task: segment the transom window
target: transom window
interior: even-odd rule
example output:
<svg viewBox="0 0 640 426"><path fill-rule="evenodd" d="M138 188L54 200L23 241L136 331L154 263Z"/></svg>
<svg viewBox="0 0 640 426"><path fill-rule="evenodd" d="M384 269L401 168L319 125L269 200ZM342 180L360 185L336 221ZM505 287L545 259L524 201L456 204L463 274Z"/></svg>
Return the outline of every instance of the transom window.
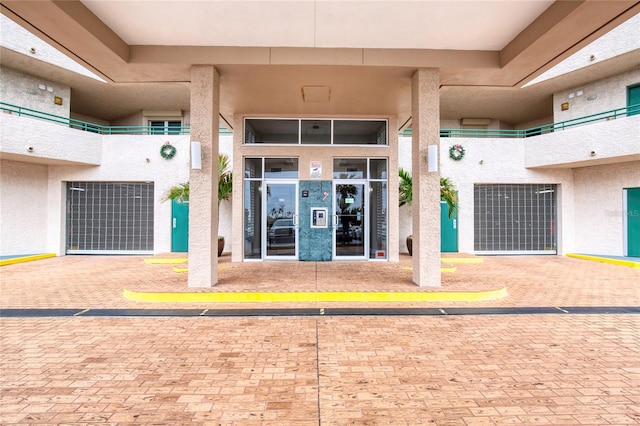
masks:
<svg viewBox="0 0 640 426"><path fill-rule="evenodd" d="M387 121L382 119L376 120L332 119L317 119L259 118L246 118L244 125L244 144L260 144L283 145L291 144L302 145L387 145Z"/></svg>

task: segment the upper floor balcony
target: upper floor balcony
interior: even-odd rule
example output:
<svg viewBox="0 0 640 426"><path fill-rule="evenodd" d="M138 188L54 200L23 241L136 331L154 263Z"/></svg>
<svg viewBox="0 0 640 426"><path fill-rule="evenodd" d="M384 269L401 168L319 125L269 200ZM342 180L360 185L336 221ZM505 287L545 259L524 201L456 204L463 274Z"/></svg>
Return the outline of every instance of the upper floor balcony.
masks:
<svg viewBox="0 0 640 426"><path fill-rule="evenodd" d="M522 130L474 129L440 129L442 143L448 138L465 138L471 149L474 140L489 142L493 140L497 144L506 139L520 139L524 168L568 168L640 160L640 104L570 120ZM106 126L58 116L18 106L0 102L0 128L0 158L33 163L100 165L102 157L102 144L115 135L128 135L134 140L165 135L168 140L175 136L188 135L190 131L189 126ZM221 133L230 133L227 129L221 128ZM410 132L402 132L406 137Z"/></svg>

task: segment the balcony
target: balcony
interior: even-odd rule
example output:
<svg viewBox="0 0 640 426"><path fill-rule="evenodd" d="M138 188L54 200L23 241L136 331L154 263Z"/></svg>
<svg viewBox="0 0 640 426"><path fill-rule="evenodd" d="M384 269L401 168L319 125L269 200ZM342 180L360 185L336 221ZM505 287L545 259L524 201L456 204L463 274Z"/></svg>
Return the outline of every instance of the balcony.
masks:
<svg viewBox="0 0 640 426"><path fill-rule="evenodd" d="M604 121L595 122L561 131L556 131L536 137L529 138L524 141L524 167L529 168L572 168L640 160L640 114L629 117L625 116L611 117Z"/></svg>
<svg viewBox="0 0 640 426"><path fill-rule="evenodd" d="M96 133L80 131L68 127L64 127L51 120L43 120L30 117L24 117L6 111L3 106L3 111L0 115L0 159L41 164L72 165L87 165L96 166L101 164L102 150L102 136Z"/></svg>

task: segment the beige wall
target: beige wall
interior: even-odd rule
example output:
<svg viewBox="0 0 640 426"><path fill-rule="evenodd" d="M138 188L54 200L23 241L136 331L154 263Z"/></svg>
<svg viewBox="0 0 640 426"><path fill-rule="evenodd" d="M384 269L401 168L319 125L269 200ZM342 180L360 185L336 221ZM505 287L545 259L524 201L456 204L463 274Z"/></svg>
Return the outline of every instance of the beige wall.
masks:
<svg viewBox="0 0 640 426"><path fill-rule="evenodd" d="M64 85L22 73L6 67L0 67L0 98L3 102L63 117L69 117L71 92L70 88ZM56 96L62 98L62 105L55 105L54 100Z"/></svg>
<svg viewBox="0 0 640 426"><path fill-rule="evenodd" d="M47 193L47 181L48 167L44 165L2 160L0 166L0 255L13 255L36 254L48 252L47 245L47 216L48 212Z"/></svg>
<svg viewBox="0 0 640 426"><path fill-rule="evenodd" d="M622 199L624 188L640 188L640 161L599 166L578 168L573 171L575 206L575 237L574 252L589 254L623 256L623 243L625 236L623 230L623 218L626 213L623 208Z"/></svg>
<svg viewBox="0 0 640 426"><path fill-rule="evenodd" d="M616 109L625 107L627 103L627 86L640 83L640 68L608 78L577 86L554 94L553 99L553 103L555 122L559 122ZM561 111L561 104L565 102L569 102L569 109L565 111ZM582 91L582 95L578 96L579 91ZM572 98L568 97L573 94Z"/></svg>

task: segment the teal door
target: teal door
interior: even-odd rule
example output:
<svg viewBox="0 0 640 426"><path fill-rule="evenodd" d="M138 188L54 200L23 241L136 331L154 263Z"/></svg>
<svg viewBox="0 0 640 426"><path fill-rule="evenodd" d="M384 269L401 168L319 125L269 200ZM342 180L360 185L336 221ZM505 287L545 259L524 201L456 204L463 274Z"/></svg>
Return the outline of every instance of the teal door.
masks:
<svg viewBox="0 0 640 426"><path fill-rule="evenodd" d="M458 252L458 243L457 220L457 212L453 217L449 218L449 209L447 204L445 201L441 201L441 252Z"/></svg>
<svg viewBox="0 0 640 426"><path fill-rule="evenodd" d="M188 250L189 211L189 201L187 200L181 202L174 199L172 202L172 252L187 252Z"/></svg>
<svg viewBox="0 0 640 426"><path fill-rule="evenodd" d="M627 114L629 116L633 115L640 114L640 85L636 85L628 87L627 92L627 107L629 107ZM635 106L632 108L630 107Z"/></svg>
<svg viewBox="0 0 640 426"><path fill-rule="evenodd" d="M640 188L631 188L625 189L626 195L626 205L627 209L626 220L627 256L634 257L640 257Z"/></svg>

